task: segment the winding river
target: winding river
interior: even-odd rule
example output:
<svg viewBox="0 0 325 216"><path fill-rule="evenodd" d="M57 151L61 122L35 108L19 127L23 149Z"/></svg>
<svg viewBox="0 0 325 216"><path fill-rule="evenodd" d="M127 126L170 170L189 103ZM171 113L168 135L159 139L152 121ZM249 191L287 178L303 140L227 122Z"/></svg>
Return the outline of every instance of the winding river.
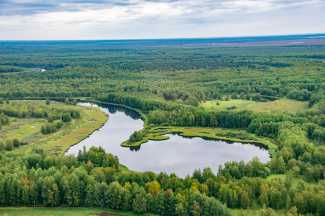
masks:
<svg viewBox="0 0 325 216"><path fill-rule="evenodd" d="M148 171L152 171L156 173L165 172L168 174L174 173L180 177L184 177L188 174L192 174L195 169L202 169L206 167L210 167L214 173L217 173L219 165L223 165L225 162L234 160L238 161L243 160L246 162L250 161L253 157L258 156L261 162L265 163L271 159L266 148L259 147L252 144L234 143L230 143L225 141L213 140L205 140L201 138L185 138L179 135L169 134L170 139L161 141L150 141L136 148L121 147L120 145L123 141L127 140L132 133L143 128L143 121L138 113L132 110L123 107L111 105L99 105L87 103L79 103L79 105L99 107L103 111L109 115L109 120L98 130L93 132L89 137L70 148L66 154L78 154L78 151L83 149L83 145L88 149L92 146L100 146L108 152L118 156L121 164L125 165L131 170L141 172Z"/></svg>

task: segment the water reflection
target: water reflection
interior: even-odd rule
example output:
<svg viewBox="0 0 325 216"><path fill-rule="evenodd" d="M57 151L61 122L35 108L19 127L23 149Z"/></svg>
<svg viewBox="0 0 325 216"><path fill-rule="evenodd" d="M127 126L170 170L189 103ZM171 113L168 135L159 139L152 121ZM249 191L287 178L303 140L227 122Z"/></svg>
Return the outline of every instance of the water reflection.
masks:
<svg viewBox="0 0 325 216"><path fill-rule="evenodd" d="M141 147L141 145L139 146L126 147L124 148L128 148L132 151L139 151Z"/></svg>
<svg viewBox="0 0 325 216"><path fill-rule="evenodd" d="M270 160L268 152L265 148L255 146L250 144L234 143L226 141L218 141L205 138L205 139L196 137L190 138L185 138L175 134L170 134L170 139L161 141L149 141L141 146L133 147L121 147L120 144L129 138L130 134L143 128L143 122L137 112L123 107L102 104L97 107L109 114L109 120L105 123L103 127L96 131L86 139L82 141L68 150L67 154L77 154L84 146L88 149L92 146L102 146L108 152L118 156L121 164L125 165L131 170L142 172L147 171L152 171L156 173L165 172L169 174L174 173L181 177L185 177L188 174L192 174L195 169L202 169L206 167L210 167L214 173L217 173L218 166L228 161L236 160L238 161L243 160L247 162L257 155L263 163ZM81 103L81 105L90 106L97 106L89 103Z"/></svg>

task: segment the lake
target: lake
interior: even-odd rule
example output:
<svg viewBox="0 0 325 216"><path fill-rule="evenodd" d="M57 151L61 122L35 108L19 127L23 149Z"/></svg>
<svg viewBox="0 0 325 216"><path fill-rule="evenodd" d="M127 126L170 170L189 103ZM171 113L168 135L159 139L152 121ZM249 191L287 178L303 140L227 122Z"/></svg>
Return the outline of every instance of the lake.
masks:
<svg viewBox="0 0 325 216"><path fill-rule="evenodd" d="M91 146L102 147L107 152L118 156L120 163L126 166L131 170L140 172L151 171L156 173L165 172L168 174L174 173L178 176L183 178L188 174L192 175L195 169L202 169L209 166L216 175L219 165L223 165L225 162L234 160L238 161L243 160L247 162L256 156L258 156L261 162L265 163L269 161L270 157L266 148L259 147L252 144L234 143L230 143L225 141L215 140L206 140L198 137L194 138L187 138L174 134L169 134L170 139L161 141L150 141L138 147L128 148L120 145L123 141L127 140L132 133L143 128L143 121L138 113L132 110L120 106L110 105L101 105L86 103L80 103L78 105L99 107L103 111L109 115L109 120L98 130L93 132L89 137L70 148L66 154L73 154L77 155L79 150L82 150L84 145L88 150Z"/></svg>

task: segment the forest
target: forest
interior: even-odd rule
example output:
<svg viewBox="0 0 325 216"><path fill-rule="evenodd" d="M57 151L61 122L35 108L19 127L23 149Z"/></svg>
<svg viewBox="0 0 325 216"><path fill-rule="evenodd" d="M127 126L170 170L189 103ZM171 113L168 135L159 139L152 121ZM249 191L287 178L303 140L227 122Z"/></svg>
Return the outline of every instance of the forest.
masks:
<svg viewBox="0 0 325 216"><path fill-rule="evenodd" d="M250 208L257 215L325 215L325 57L323 44L314 46L186 48L158 48L110 49L90 44L75 45L12 42L0 44L0 118L1 125L11 125L10 118L44 118L47 122L40 130L44 135L54 133L72 120L83 118L79 110L64 108L48 108L46 104L53 100L59 100L74 106L80 100L122 105L140 112L145 120L144 130L130 134L130 144L145 138L147 128L160 126L183 127L222 128L228 130L239 129L272 142L277 147L269 163L262 164L257 157L247 163L240 161L230 161L219 167L218 173L213 173L209 167L191 173L184 179L173 174L145 172L146 173L126 172L119 163L118 157L95 147L82 151L77 155L60 157L35 146L28 152L19 151L21 143L16 139L0 144L0 206L90 206L142 213L154 213L160 215L250 215ZM252 109L238 110L236 102L248 101L257 104L280 103L285 100L304 102L307 107L297 110L263 110L259 112ZM203 107L206 102L212 102L217 105L230 100L234 104L223 110ZM23 105L14 101L27 100L48 100L41 106Z"/></svg>

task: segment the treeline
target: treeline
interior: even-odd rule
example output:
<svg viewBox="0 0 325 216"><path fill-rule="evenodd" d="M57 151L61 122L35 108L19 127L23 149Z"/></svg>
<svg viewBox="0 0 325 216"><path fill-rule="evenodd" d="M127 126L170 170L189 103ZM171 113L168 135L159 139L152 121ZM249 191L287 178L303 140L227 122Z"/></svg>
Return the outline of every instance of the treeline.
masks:
<svg viewBox="0 0 325 216"><path fill-rule="evenodd" d="M145 112L148 112L156 109L167 110L171 111L185 105L169 103L162 101L149 100L136 97L137 96L131 96L123 94L120 94L110 93L108 94L102 94L97 96L96 99L102 102L106 102L111 103L126 105L133 108L139 109Z"/></svg>
<svg viewBox="0 0 325 216"><path fill-rule="evenodd" d="M73 118L80 118L80 113L78 110L69 108L64 108L54 107L50 108L47 106L39 106L33 105L29 103L24 103L13 101L9 104L4 104L0 105L0 113L2 113L6 115L11 117L24 118L32 117L35 118L47 118L49 122L60 119L65 122L69 122Z"/></svg>
<svg viewBox="0 0 325 216"><path fill-rule="evenodd" d="M107 153L101 148L92 147L89 151L80 151L77 157L72 156L56 157L48 156L40 149L34 149L31 153L9 152L0 155L0 206L31 206L35 205L52 206L86 206L105 207L139 213L150 212L165 215L230 215L228 208L264 208L260 211L273 212L278 209L286 209L290 212L303 214L308 213L323 215L325 211L325 179L319 179L316 183L308 185L301 178L296 185L292 183L293 179L300 175L299 171L293 163L288 163L292 166L285 180L275 179L270 181L264 178L273 173L279 173L284 162L273 162L264 165L256 158L247 163L242 162L227 162L224 167L220 167L217 176L208 167L202 170L195 170L192 176L187 176L183 179L178 177L174 174L161 173L157 175L151 172L139 173L124 173L119 171L119 162L117 157ZM315 175L318 171L317 166L307 170L310 175Z"/></svg>
<svg viewBox="0 0 325 216"><path fill-rule="evenodd" d="M6 142L5 143L1 142L0 143L0 151L5 151L3 150L9 151L13 150L15 148L19 147L21 145L26 145L29 143L20 141L18 139L14 139L12 140L6 140Z"/></svg>
<svg viewBox="0 0 325 216"><path fill-rule="evenodd" d="M196 188L191 188L191 184L185 187L184 185L173 185L173 181L184 181L173 175L169 176L163 173L158 176L151 172L140 174L122 174L118 169L118 157L105 153L104 149L92 147L88 152L84 151L79 153L77 157L72 156L56 157L46 156L42 150L38 149L29 154L14 152L7 153L1 156L0 181L0 206L31 206L35 205L54 206L88 206L105 207L138 213L151 212L164 215L230 215L227 207L211 196L204 195ZM189 180L197 183L192 185L200 186L200 182L190 178ZM168 185L174 187L171 190ZM14 174L10 171L14 169Z"/></svg>
<svg viewBox="0 0 325 216"><path fill-rule="evenodd" d="M4 65L0 65L0 73L7 73L16 72L20 72L24 70L25 69L20 67L14 66Z"/></svg>
<svg viewBox="0 0 325 216"><path fill-rule="evenodd" d="M279 48L262 47L242 48L209 48L184 50L180 49L163 49L117 50L94 50L90 48L85 52L74 45L67 50L59 44L52 44L50 49L45 43L43 48L36 44L20 45L25 52L12 53L12 50L17 48L7 49L13 44L3 45L0 64L5 66L38 67L52 70L44 72L12 74L0 74L0 83L3 87L0 93L0 97L21 99L28 97L46 98L51 97L63 98L90 97L94 98L107 93L123 94L153 100L160 100L196 106L200 101L218 99L225 97L248 99L253 98L257 95L264 97L286 97L306 101L312 95L325 90L323 73L325 69L321 60L310 56L322 56L322 47L303 47L299 49L295 47Z"/></svg>
<svg viewBox="0 0 325 216"><path fill-rule="evenodd" d="M301 90L294 90L290 92L287 94L287 98L288 98L300 101L308 101L310 98L312 94L312 93L305 89Z"/></svg>
<svg viewBox="0 0 325 216"><path fill-rule="evenodd" d="M247 128L250 123L251 123L253 114L251 111L232 112L230 111L210 112L192 108L182 108L180 109L176 109L172 111L155 110L150 112L147 116L148 118L148 123L158 125L165 123L175 126L193 126L212 127L235 128Z"/></svg>
<svg viewBox="0 0 325 216"><path fill-rule="evenodd" d="M180 104L174 104L168 103L161 101L157 101L140 99L135 97L115 94L112 93L107 95L104 94L96 98L99 100L99 101L126 105L143 111L148 114L148 124L154 124L159 125L163 123L167 123L171 125L180 126L193 126L214 127L237 128L247 128L252 120L253 112L249 111L233 112L228 111L216 112L210 112L202 110L192 107Z"/></svg>

